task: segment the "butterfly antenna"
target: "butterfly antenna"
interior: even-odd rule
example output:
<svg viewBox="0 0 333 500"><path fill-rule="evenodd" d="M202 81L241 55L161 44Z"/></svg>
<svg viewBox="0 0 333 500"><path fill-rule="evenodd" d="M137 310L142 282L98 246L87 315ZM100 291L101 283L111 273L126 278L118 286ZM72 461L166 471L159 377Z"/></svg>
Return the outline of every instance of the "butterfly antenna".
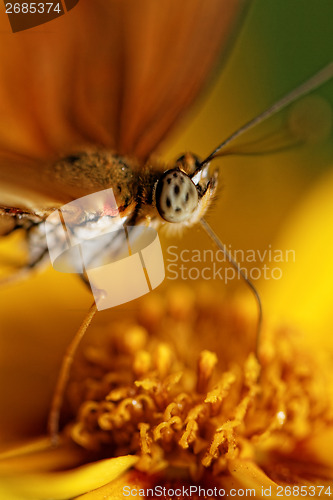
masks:
<svg viewBox="0 0 333 500"><path fill-rule="evenodd" d="M262 305L260 297L258 292L256 288L250 279L246 275L240 267L238 263L234 260L231 254L210 226L205 219L201 218L200 222L202 226L208 235L214 242L217 246L224 254L230 263L243 279L251 290L254 295L255 299L257 303L258 311L258 320L257 325L256 344L255 349L256 357L259 359L258 353L260 341L261 328L262 322Z"/></svg>
<svg viewBox="0 0 333 500"><path fill-rule="evenodd" d="M69 378L71 369L78 347L97 311L97 307L94 301L77 332L68 347L64 356L58 377L51 405L48 421L48 429L52 445L55 446L58 444L59 436L59 426L60 414L64 398L65 391Z"/></svg>
<svg viewBox="0 0 333 500"><path fill-rule="evenodd" d="M201 170L203 166L213 159L223 149L233 141L248 131L283 109L299 98L309 93L319 87L326 82L333 78L333 62L331 62L308 80L286 95L253 119L248 122L232 134L219 145L217 147L207 158L203 160L197 170Z"/></svg>

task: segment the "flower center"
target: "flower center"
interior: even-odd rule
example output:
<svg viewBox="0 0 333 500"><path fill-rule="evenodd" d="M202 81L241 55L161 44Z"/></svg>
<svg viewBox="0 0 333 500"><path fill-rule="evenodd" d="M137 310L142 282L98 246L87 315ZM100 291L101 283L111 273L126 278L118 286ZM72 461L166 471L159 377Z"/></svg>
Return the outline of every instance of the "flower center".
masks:
<svg viewBox="0 0 333 500"><path fill-rule="evenodd" d="M96 344L85 348L83 359L76 364L68 390L67 399L73 416L66 428L66 433L80 446L110 456L137 454L141 457L136 468L142 471L156 472L167 467L177 468L198 478L206 467L216 474L226 469L229 460L239 457L259 457L276 450L288 453L312 433L314 426L320 427L332 419L332 406L324 392L332 383L324 379L324 370L319 369L320 360L314 359L303 349L301 338L288 329L272 332L263 330L260 360L260 365L253 352L255 344L254 334L255 328L251 320L234 305L226 303L216 291L208 287L193 289L179 286L169 290L165 296L156 293L146 296L131 318L124 314L121 320L111 321L96 338Z"/></svg>

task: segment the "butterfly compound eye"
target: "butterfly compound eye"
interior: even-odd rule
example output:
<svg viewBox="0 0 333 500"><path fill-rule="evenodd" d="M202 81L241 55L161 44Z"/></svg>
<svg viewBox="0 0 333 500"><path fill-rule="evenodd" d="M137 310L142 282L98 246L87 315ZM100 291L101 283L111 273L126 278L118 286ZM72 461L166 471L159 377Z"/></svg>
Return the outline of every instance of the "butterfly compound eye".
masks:
<svg viewBox="0 0 333 500"><path fill-rule="evenodd" d="M165 172L159 180L156 187L155 197L157 210L164 220L175 223L185 221L191 216L198 206L198 193L196 188L189 176L177 169L173 169Z"/></svg>

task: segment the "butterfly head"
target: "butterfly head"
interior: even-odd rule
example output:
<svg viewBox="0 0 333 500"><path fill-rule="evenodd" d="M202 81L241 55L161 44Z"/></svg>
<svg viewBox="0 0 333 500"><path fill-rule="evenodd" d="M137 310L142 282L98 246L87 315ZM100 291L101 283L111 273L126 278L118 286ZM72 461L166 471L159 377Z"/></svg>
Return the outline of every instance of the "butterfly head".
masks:
<svg viewBox="0 0 333 500"><path fill-rule="evenodd" d="M196 155L190 153L186 153L177 160L175 167L164 172L156 184L155 193L155 203L160 216L166 221L170 223L181 223L187 225L191 225L197 222L204 215L216 191L217 183L217 170L211 171L209 164L201 165L200 161Z"/></svg>

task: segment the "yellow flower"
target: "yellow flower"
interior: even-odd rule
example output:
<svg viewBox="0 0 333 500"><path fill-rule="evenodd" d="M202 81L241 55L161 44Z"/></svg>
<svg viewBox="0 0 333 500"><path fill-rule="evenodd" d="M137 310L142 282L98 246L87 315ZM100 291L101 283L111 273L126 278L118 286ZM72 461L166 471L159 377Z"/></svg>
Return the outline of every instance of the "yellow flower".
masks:
<svg viewBox="0 0 333 500"><path fill-rule="evenodd" d="M253 324L209 287L194 292L186 287L169 290L167 297L152 295L142 301L137 317L110 324L98 339L98 344L88 346L74 373L68 389L68 399L71 403L61 446L54 451L46 441L36 443L34 447L4 455L0 464L3 476L0 484L7 498L69 498L94 489L88 498L102 498L113 493L115 486L120 497L122 488L145 488L160 485L170 488L181 485L214 485L227 491L231 488L254 488L259 496L262 487L276 486L271 478L288 484L307 475L307 442L313 434L324 430L332 424L333 408L329 391L332 385L333 372L324 373L322 359L314 358L300 345L302 338L295 339L292 331L282 330L266 337L261 347L262 367L251 352ZM121 455L121 458L106 459L70 472L48 472L52 470L62 469L93 458ZM114 484L110 481L132 466L146 476L131 472ZM298 457L296 472L292 463ZM81 455L73 442L83 449ZM211 345L212 351L203 349Z"/></svg>
<svg viewBox="0 0 333 500"><path fill-rule="evenodd" d="M322 248L322 259L331 254L332 240L322 232L318 235L317 220L325 227L330 227L333 217L331 192L333 183L331 174L324 177L295 214L290 232L295 238L288 237L286 246L295 245L297 258L280 282L271 282L262 293L266 314L259 349L260 364L255 355L255 317L249 313L247 301L237 296L233 301L227 300L220 288L207 283L193 287L177 285L144 297L130 313L111 311L103 314L92 326L81 355L76 360L67 392L60 446L53 450L47 437L2 453L0 463L0 496L9 500L83 497L87 499L119 498L162 487L167 494L179 488L184 498L190 487L233 492L255 491L256 496L329 496L333 473L333 461L329 446L333 435L333 393L332 344L330 338L330 307L325 317L322 303L330 304L327 287L331 281L330 267L326 267L327 273L321 273L316 297L307 303L306 318L311 330L309 335L303 335L302 307L292 309L289 322L285 295L294 300L307 294L303 283L316 277L316 266L311 262ZM312 248L304 243L308 239L317 245L316 255L312 258ZM274 310L281 318L273 321Z"/></svg>
<svg viewBox="0 0 333 500"><path fill-rule="evenodd" d="M0 462L0 492L5 499L65 499L75 497L87 499L116 498L162 492L168 498L174 491L182 499L190 490L193 498L200 497L199 488L209 496L214 494L269 496L329 496L333 473L333 459L325 450L333 434L333 371L331 367L331 354L320 349L311 350L307 338L290 324L274 326L266 319L261 338L259 353L260 364L255 355L255 320L246 312L247 306L243 299L227 300L221 291L210 284L202 284L195 287L180 285L168 287L166 292L151 294L140 300L137 310L115 320L108 314L92 330L94 334L86 344L81 357L77 359L68 388L63 431L59 448L52 449L47 439L39 440L18 450L4 453ZM332 183L325 180L317 191L329 206ZM308 205L314 209L317 198L313 193ZM305 208L296 222L300 225Z"/></svg>

